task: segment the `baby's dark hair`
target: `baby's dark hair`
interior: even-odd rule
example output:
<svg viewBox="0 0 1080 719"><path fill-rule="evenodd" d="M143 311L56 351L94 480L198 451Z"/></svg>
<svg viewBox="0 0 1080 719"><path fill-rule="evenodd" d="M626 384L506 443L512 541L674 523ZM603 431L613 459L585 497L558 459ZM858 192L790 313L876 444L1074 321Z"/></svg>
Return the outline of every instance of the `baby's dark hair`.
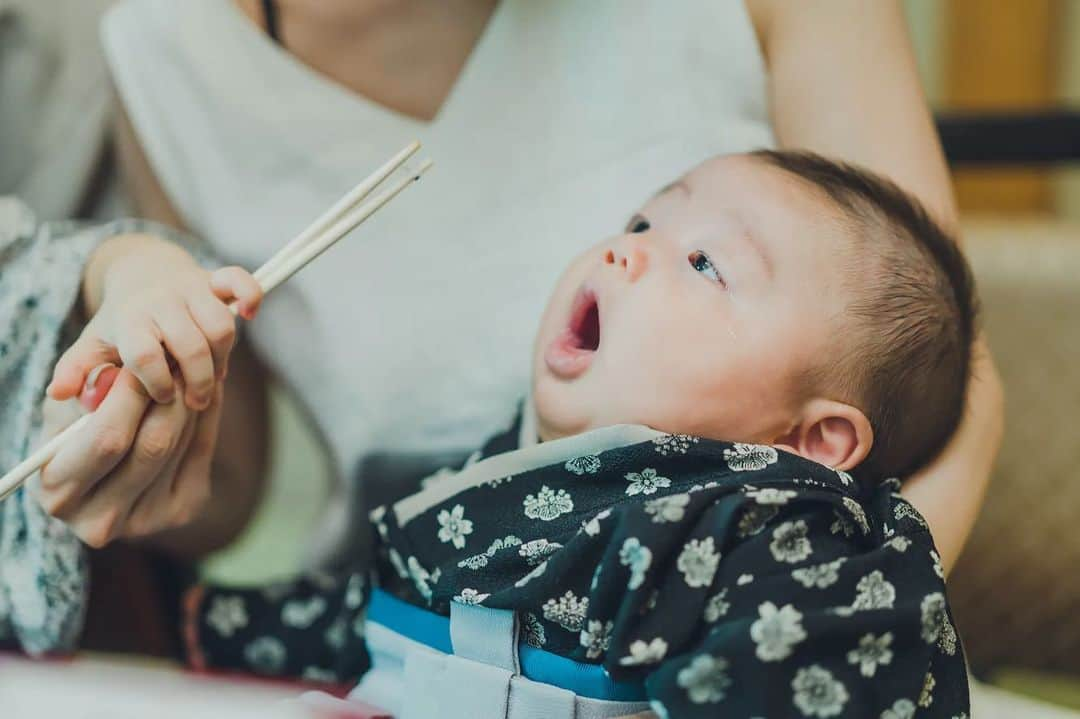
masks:
<svg viewBox="0 0 1080 719"><path fill-rule="evenodd" d="M872 450L855 473L866 480L908 475L933 459L950 439L963 415L976 331L977 300L971 271L955 239L933 219L915 198L892 182L868 170L803 151L758 151L751 155L802 180L819 190L838 210L854 251L845 277L855 299L848 304L844 319L853 320L836 344L837 356L829 358L806 379L821 390L840 393L838 398L862 409L875 432Z"/></svg>

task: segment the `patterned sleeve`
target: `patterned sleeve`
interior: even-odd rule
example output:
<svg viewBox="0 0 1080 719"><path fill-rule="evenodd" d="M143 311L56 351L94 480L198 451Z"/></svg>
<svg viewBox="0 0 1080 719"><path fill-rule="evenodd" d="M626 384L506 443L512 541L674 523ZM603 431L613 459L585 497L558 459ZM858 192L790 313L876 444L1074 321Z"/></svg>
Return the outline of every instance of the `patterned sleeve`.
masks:
<svg viewBox="0 0 1080 719"><path fill-rule="evenodd" d="M344 579L322 574L312 574L302 579L261 589L229 589L204 585L195 586L185 595L183 611L183 641L188 662L194 669L252 672L264 675L327 683L354 683L368 668L369 660L363 637L364 608L367 602L367 582L364 574L355 573Z"/></svg>
<svg viewBox="0 0 1080 719"><path fill-rule="evenodd" d="M153 223L136 220L121 220L101 225L66 221L40 223L27 206L14 197L0 195L0 398L0 472L8 470L29 454L39 436L42 423L42 398L58 355L76 339L83 326L78 307L84 265L101 242L115 235L132 232L152 232L186 248L204 267L218 264L205 244L190 236ZM48 515L28 490L22 488L0 505L0 646L21 649L33 655L72 651L79 640L86 609L88 568L82 545L66 524Z"/></svg>
<svg viewBox="0 0 1080 719"><path fill-rule="evenodd" d="M962 653L946 602L940 562L925 524L911 506L887 490L879 491L870 515L896 521L872 527L860 503L822 493L773 489L726 497L702 515L697 537L682 537L673 571L656 581L644 615L610 652L606 663L613 676L629 673L627 669L655 667L644 679L654 710L662 717L766 716L773 717L867 717L897 719L916 717L967 717L967 685ZM692 613L700 617L697 623L684 621ZM667 618L651 623L649 615Z"/></svg>

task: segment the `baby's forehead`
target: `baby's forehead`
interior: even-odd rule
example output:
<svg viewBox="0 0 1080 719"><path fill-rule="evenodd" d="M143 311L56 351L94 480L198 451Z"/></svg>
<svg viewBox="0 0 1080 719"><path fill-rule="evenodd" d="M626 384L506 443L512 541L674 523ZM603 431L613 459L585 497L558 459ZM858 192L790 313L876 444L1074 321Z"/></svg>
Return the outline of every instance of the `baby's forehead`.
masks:
<svg viewBox="0 0 1080 719"><path fill-rule="evenodd" d="M661 192L681 192L691 201L680 204L683 212L718 218L733 212L738 213L764 232L770 228L797 225L806 229L815 228L834 230L844 227L846 218L826 192L809 181L752 155L737 154L714 157L704 161L664 188ZM833 231L823 235L835 235Z"/></svg>

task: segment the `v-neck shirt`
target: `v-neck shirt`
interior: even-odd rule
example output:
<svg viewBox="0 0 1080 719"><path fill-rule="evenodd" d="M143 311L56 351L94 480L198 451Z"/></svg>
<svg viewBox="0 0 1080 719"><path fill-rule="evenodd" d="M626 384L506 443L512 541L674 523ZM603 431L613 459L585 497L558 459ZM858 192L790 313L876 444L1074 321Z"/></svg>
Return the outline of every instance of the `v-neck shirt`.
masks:
<svg viewBox="0 0 1080 719"><path fill-rule="evenodd" d="M108 14L102 36L116 87L152 168L189 229L207 239L226 261L253 269L399 148L415 137L437 164L419 183L273 294L249 329L257 352L299 395L332 448L340 474L349 477L370 451L436 453L471 448L508 421L528 383L532 337L554 282L573 257L599 240L621 231L631 213L656 190L710 155L771 146L766 72L751 22L741 1L685 0L675 3L640 0L501 0L443 105L430 123L405 116L348 90L296 60L226 0L124 0Z"/></svg>

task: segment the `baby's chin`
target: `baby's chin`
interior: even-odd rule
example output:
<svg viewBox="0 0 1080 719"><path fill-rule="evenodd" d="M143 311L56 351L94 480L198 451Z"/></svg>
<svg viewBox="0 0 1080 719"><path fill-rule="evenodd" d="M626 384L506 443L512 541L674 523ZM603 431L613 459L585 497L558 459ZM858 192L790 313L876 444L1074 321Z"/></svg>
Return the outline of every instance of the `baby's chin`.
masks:
<svg viewBox="0 0 1080 719"><path fill-rule="evenodd" d="M538 433L542 441L548 441L582 433L596 428L594 416L587 404L573 386L545 373L542 373L534 379L532 390L533 405L536 415Z"/></svg>

